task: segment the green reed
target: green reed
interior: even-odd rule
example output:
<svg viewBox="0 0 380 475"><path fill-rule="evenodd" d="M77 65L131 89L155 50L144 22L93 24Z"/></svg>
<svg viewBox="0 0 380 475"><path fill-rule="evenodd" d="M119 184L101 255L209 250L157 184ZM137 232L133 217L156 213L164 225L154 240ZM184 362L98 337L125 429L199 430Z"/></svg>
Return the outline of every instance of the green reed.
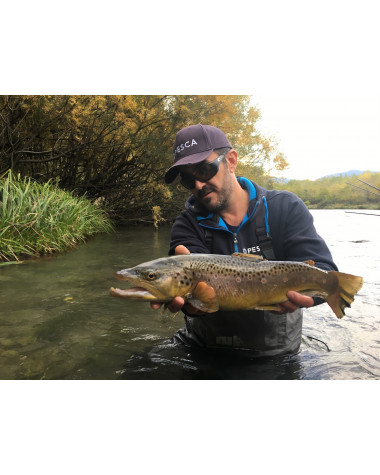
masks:
<svg viewBox="0 0 380 475"><path fill-rule="evenodd" d="M35 257L67 250L85 241L88 237L101 232L108 232L112 230L111 222L102 210L85 198L74 196L71 192L63 191L51 182L40 184L29 178L21 178L9 172L6 177L0 178L0 261L18 260L25 257Z"/></svg>

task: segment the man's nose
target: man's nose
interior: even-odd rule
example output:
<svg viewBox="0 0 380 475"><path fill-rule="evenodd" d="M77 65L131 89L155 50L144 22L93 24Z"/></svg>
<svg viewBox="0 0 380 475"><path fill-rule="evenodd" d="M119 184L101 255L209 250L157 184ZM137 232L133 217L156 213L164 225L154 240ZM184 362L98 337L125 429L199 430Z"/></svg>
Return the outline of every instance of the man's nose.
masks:
<svg viewBox="0 0 380 475"><path fill-rule="evenodd" d="M200 181L196 179L194 181L195 184L194 189L197 191L199 191L204 187L205 183Z"/></svg>

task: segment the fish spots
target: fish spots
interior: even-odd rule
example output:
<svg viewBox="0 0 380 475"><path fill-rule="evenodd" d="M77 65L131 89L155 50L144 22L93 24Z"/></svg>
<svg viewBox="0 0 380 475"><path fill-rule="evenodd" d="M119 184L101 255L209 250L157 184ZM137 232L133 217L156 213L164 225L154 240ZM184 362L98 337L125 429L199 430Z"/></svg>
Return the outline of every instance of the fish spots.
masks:
<svg viewBox="0 0 380 475"><path fill-rule="evenodd" d="M177 281L179 285L184 286L190 286L192 279L192 278L185 274L186 275L181 274L180 272L176 272L173 276L175 281Z"/></svg>
<svg viewBox="0 0 380 475"><path fill-rule="evenodd" d="M263 293L273 291L277 291L282 288L288 288L292 282L303 287L309 282L315 284L318 282L322 283L320 272L306 264L294 261L258 261L228 256L208 255L207 260L199 256L199 260L191 260L189 256L178 257L178 260L183 259L183 270L180 279L186 284L187 279L191 286L194 281L204 281L214 288L228 293L235 292L239 295L244 291L247 293L260 290ZM183 278L183 273L191 273L189 278Z"/></svg>
<svg viewBox="0 0 380 475"><path fill-rule="evenodd" d="M192 278L185 274L186 275L181 275L179 281L180 285L185 286L190 286L192 281Z"/></svg>

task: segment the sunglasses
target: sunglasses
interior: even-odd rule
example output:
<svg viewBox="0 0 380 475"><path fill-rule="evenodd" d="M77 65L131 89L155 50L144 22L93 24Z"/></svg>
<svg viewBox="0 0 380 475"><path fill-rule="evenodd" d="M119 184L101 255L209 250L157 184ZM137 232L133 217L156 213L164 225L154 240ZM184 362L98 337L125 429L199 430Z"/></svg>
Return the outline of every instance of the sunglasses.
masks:
<svg viewBox="0 0 380 475"><path fill-rule="evenodd" d="M219 156L210 162L205 163L196 168L193 174L183 173L185 172L180 173L180 183L186 188L190 190L195 189L195 181L205 182L209 180L217 174L219 170L220 164L225 157L225 154Z"/></svg>

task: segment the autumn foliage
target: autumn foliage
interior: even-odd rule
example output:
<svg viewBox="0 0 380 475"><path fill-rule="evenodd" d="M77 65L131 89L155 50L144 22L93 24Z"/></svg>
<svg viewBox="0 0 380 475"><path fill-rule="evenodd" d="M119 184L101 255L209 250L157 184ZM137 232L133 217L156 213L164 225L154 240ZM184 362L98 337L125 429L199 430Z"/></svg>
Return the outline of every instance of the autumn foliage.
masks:
<svg viewBox="0 0 380 475"><path fill-rule="evenodd" d="M275 140L263 136L256 130L256 123L260 116L259 111L250 105L250 96L203 96L199 95L175 96L77 96L0 96L0 176L9 170L34 179L42 183L52 180L62 188L87 197L104 207L113 219L120 222L148 222L156 224L173 219L183 206L184 201L188 194L175 185L168 187L163 182L164 172L172 163L171 151L176 132L184 126L199 123L215 125L224 131L238 152L241 160L240 171L244 174L263 178L265 169L282 169L287 166L286 160L277 150Z"/></svg>

